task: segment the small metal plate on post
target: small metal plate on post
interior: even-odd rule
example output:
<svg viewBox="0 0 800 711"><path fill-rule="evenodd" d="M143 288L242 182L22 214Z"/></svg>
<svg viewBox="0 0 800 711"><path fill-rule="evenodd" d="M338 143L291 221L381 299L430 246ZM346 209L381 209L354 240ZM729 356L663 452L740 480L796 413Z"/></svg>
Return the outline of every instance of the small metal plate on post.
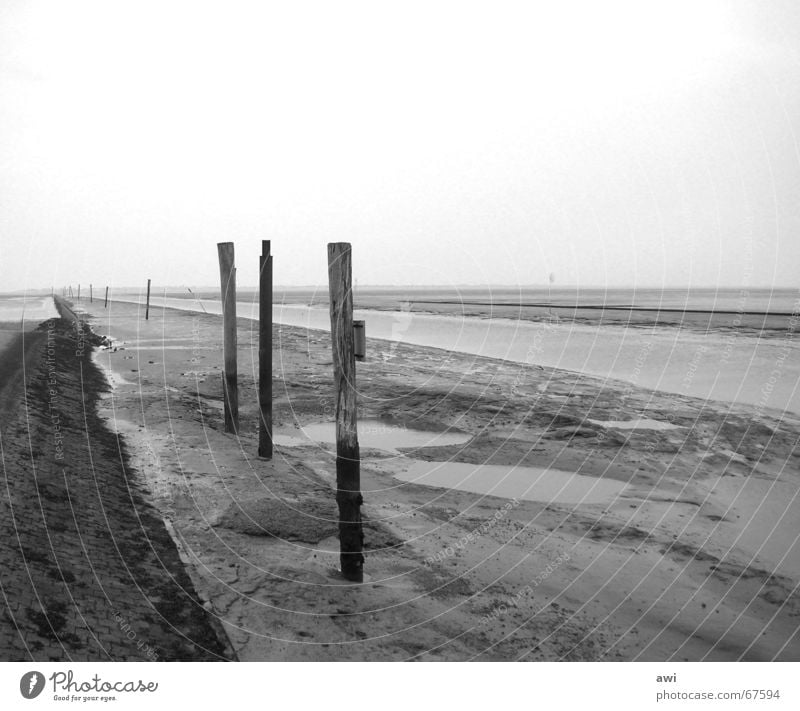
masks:
<svg viewBox="0 0 800 711"><path fill-rule="evenodd" d="M354 352L356 360L362 361L365 360L366 351L365 320L353 320L354 346Z"/></svg>

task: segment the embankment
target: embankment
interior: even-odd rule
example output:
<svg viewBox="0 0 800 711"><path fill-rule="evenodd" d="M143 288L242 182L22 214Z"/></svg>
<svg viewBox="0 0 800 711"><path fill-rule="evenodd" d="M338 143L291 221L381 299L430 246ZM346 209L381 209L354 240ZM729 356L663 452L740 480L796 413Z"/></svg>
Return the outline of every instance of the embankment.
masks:
<svg viewBox="0 0 800 711"><path fill-rule="evenodd" d="M0 364L4 408L1 435L3 480L0 489L0 588L2 607L0 618L0 656L1 660L70 661L111 660L213 660L230 658L223 635L202 606L164 524L129 466L124 444L96 415L96 402L108 385L90 355L100 339L61 303L61 318L48 321L10 343Z"/></svg>

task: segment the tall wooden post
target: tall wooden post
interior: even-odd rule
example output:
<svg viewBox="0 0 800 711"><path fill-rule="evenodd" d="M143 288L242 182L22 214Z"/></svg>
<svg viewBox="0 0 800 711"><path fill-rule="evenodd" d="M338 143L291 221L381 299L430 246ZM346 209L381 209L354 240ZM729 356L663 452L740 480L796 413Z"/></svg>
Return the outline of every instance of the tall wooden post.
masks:
<svg viewBox="0 0 800 711"><path fill-rule="evenodd" d="M148 279L147 282L146 305L146 309L145 320L149 320L150 293L151 287L151 279Z"/></svg>
<svg viewBox="0 0 800 711"><path fill-rule="evenodd" d="M90 303L93 303L93 286L90 282Z"/></svg>
<svg viewBox="0 0 800 711"><path fill-rule="evenodd" d="M77 300L80 300L80 284L78 284L77 295Z"/></svg>
<svg viewBox="0 0 800 711"><path fill-rule="evenodd" d="M260 418L258 456L271 460L273 453L272 430L272 316L273 286L272 282L273 270L270 241L262 239L262 253L260 259L259 300L259 396Z"/></svg>
<svg viewBox="0 0 800 711"><path fill-rule="evenodd" d="M234 256L234 246L232 242L218 243L218 252L220 272L223 319L223 346L224 362L223 385L224 409L224 426L225 432L237 434L239 422L238 413L237 332L236 315L236 274Z"/></svg>
<svg viewBox="0 0 800 711"><path fill-rule="evenodd" d="M105 288L105 295L104 308L107 308L108 300L108 292L109 288L107 285Z"/></svg>
<svg viewBox="0 0 800 711"><path fill-rule="evenodd" d="M339 512L340 561L342 574L346 579L356 582L363 582L363 534L360 508L363 502L360 490L360 456L357 432L356 366L354 352L351 249L350 243L328 243L328 264L331 330L336 406L336 439L337 455L336 459L337 489L336 496Z"/></svg>

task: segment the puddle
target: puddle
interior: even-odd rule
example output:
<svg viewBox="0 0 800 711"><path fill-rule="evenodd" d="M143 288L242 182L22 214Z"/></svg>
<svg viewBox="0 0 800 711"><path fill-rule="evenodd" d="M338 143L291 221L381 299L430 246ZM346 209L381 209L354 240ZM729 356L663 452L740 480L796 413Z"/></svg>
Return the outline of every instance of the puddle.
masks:
<svg viewBox="0 0 800 711"><path fill-rule="evenodd" d="M310 443L310 439L299 436L293 436L281 433L275 432L274 431L272 439L274 444L279 446L292 447L308 445Z"/></svg>
<svg viewBox="0 0 800 711"><path fill-rule="evenodd" d="M400 448L411 448L434 447L463 444L472 439L470 435L458 432L434 432L412 429L401 426L389 424L381 420L365 419L358 422L358 438L361 449L377 449L397 454ZM335 443L335 423L331 422L308 424L299 430L275 433L273 437L275 444L292 447L307 445L311 442Z"/></svg>
<svg viewBox="0 0 800 711"><path fill-rule="evenodd" d="M586 420L592 424L620 429L637 429L664 430L679 429L680 425L675 425L667 422L644 418L638 419L619 421L603 421L588 419Z"/></svg>
<svg viewBox="0 0 800 711"><path fill-rule="evenodd" d="M488 495L549 503L576 504L610 503L627 485L617 480L585 476L561 470L532 467L519 467L495 465L483 465L449 462L429 462L418 460L408 460L410 465L403 470L390 472L397 478L406 482L453 489Z"/></svg>

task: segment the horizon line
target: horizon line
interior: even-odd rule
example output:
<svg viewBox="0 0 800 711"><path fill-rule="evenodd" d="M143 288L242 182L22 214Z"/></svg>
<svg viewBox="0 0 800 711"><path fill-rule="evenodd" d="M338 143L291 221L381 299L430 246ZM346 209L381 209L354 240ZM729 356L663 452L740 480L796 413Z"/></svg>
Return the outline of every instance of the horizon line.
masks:
<svg viewBox="0 0 800 711"><path fill-rule="evenodd" d="M605 290L617 289L634 290L655 289L666 290L723 290L738 289L744 292L755 290L771 290L800 291L800 286L722 284L724 285L683 285L671 286L650 284L646 285L563 284L555 285L533 283L529 284L487 284L462 283L449 285L435 284L355 284L353 289L423 289L427 288L446 289L470 288L475 289L528 289L532 288L553 291L561 289L582 289ZM193 286L182 284L169 284L162 286L151 285L151 291L157 288L159 291L170 290L219 290L221 286L212 284ZM57 293L61 288L78 287L78 283L57 288L49 287L26 288L6 291L0 291L0 295L23 295L29 293L46 293L52 290ZM304 289L327 290L328 284L275 284L272 290L287 289ZM110 285L97 286L99 295L108 286L110 291L134 291L147 289L144 285L126 285L114 287ZM259 289L257 284L239 284L236 289ZM81 282L80 286L90 286Z"/></svg>

